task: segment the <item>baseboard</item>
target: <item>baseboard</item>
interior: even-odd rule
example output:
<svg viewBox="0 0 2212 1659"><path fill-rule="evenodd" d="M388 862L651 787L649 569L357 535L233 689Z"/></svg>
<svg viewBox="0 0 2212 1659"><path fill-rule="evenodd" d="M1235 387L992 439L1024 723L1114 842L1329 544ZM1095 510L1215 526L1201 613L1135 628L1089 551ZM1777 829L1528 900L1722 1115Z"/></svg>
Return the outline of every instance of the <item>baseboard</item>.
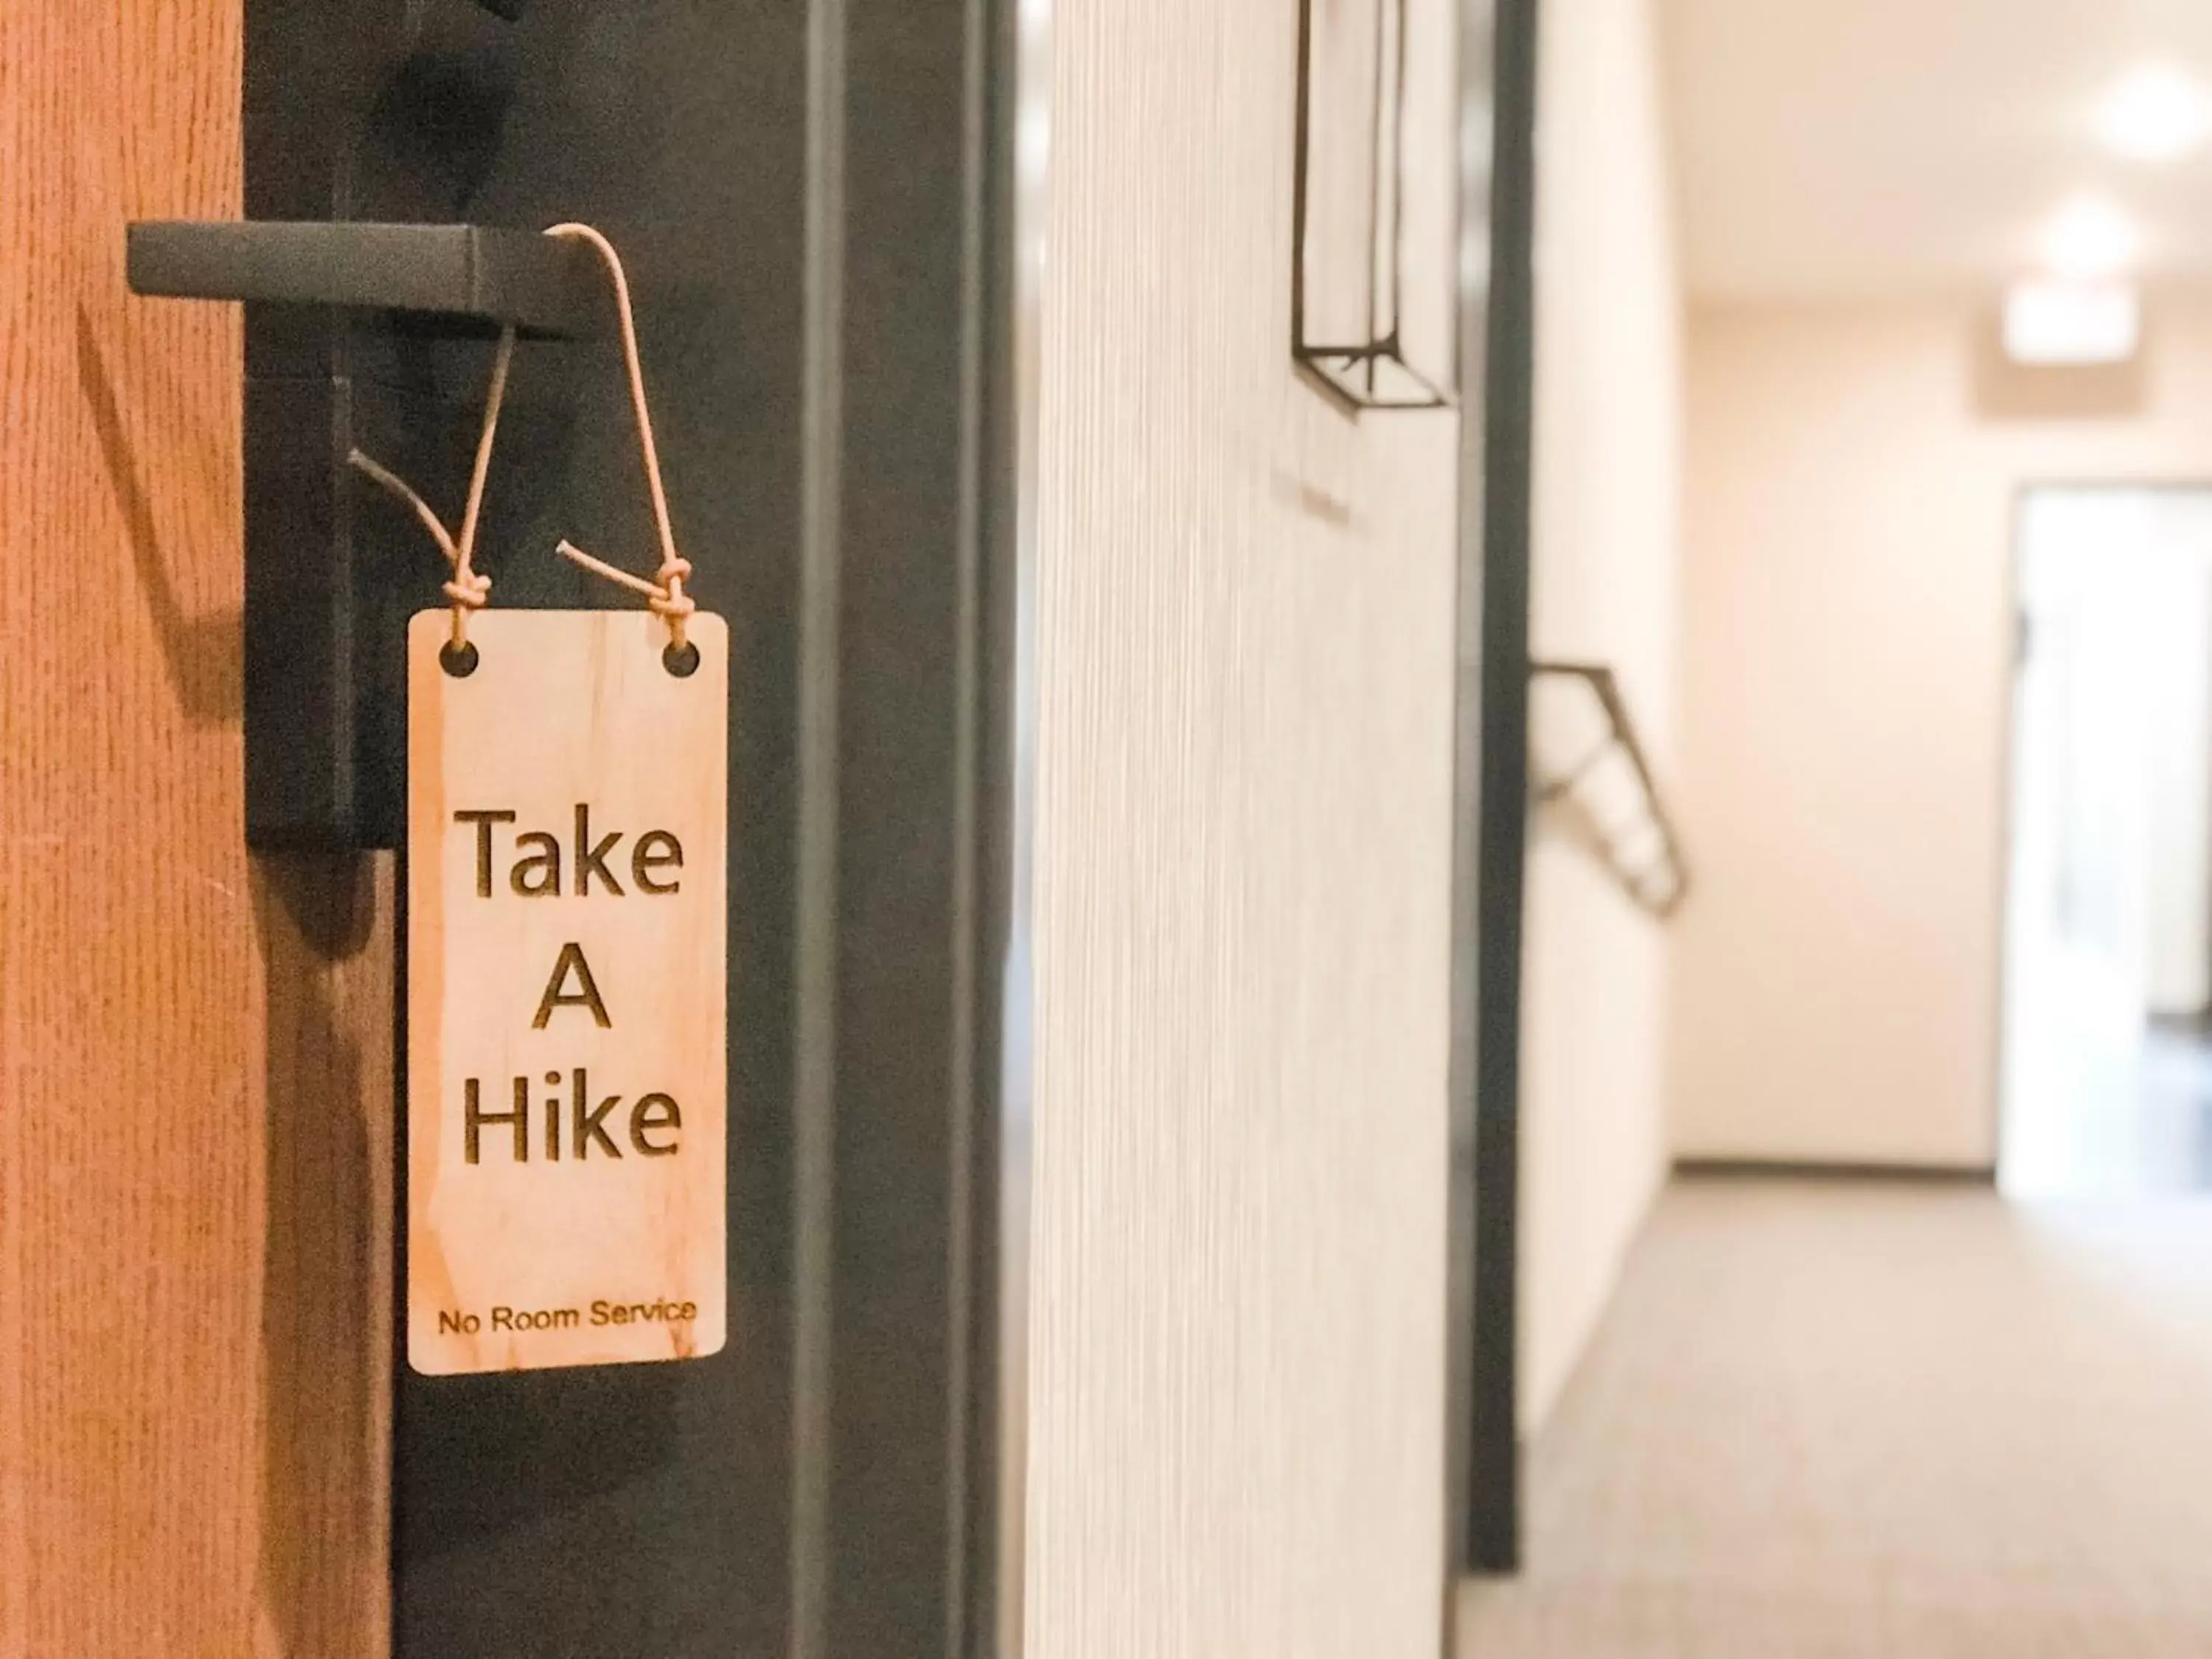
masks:
<svg viewBox="0 0 2212 1659"><path fill-rule="evenodd" d="M1868 1162L1690 1158L1675 1159L1672 1169L1676 1178L1699 1180L1779 1180L1885 1182L1994 1187L1997 1176L1995 1166L1915 1164Z"/></svg>

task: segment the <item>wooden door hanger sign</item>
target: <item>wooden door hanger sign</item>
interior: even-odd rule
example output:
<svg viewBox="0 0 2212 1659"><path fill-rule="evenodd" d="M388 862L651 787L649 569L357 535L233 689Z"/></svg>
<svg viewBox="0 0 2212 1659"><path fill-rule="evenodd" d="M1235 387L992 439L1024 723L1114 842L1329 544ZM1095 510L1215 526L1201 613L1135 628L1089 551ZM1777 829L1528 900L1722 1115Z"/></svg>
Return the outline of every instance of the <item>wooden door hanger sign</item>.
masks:
<svg viewBox="0 0 2212 1659"><path fill-rule="evenodd" d="M586 227L561 226L597 247L613 276L662 562L650 582L561 544L563 555L647 597L646 611L485 611L489 583L471 565L475 525L510 348L502 339L462 532L452 538L416 504L453 566L445 609L418 613L409 628L407 1358L415 1371L439 1375L684 1359L716 1353L726 1341L726 627L686 595L652 440L626 285L612 248Z"/></svg>

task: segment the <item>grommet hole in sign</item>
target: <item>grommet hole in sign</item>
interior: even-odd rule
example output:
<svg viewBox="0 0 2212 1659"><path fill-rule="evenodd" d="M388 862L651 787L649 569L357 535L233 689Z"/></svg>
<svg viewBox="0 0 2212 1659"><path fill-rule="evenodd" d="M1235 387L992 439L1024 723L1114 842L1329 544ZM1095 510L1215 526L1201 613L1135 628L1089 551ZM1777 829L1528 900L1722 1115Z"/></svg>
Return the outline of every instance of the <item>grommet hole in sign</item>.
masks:
<svg viewBox="0 0 2212 1659"><path fill-rule="evenodd" d="M678 552L650 422L628 282L612 246L589 227L562 224L547 234L581 238L597 249L614 283L633 408L661 556L652 579L636 576L562 541L562 556L647 599L644 611L486 609L490 582L473 568L477 526L512 346L502 335L462 526L451 533L406 486L362 458L361 470L409 501L448 558L447 608L418 613L409 633L407 1361L433 1375L696 1358L720 1351L727 1341L726 1043L728 629L684 591L691 565Z"/></svg>

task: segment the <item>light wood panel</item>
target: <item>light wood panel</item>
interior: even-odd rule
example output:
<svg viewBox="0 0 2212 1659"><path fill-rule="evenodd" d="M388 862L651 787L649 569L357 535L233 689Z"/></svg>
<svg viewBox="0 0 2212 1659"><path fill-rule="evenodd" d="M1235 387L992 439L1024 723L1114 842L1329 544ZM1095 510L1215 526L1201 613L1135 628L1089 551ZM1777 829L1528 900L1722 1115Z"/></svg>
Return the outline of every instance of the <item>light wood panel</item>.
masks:
<svg viewBox="0 0 2212 1659"><path fill-rule="evenodd" d="M679 677L664 665L667 624L643 611L485 611L469 626L474 670L456 677L441 666L451 629L445 611L418 612L410 629L408 1364L429 1376L686 1359L719 1353L727 1333L726 1134L728 627L702 611L689 621L694 670Z"/></svg>
<svg viewBox="0 0 2212 1659"><path fill-rule="evenodd" d="M243 848L240 776L239 331L226 308L131 301L122 283L122 225L133 216L233 216L239 210L240 21L235 0L11 0L0 15L0 1655L352 1655L382 1647L391 1083L391 871L349 860L254 866Z"/></svg>
<svg viewBox="0 0 2212 1659"><path fill-rule="evenodd" d="M1448 412L1348 416L1294 373L1288 348L1297 8L1273 0L1060 0L1055 9L1049 258L1043 283L1038 494L1036 1161L1027 1627L1033 1659L1433 1659L1443 1628L1448 1030L1453 757L1455 418Z"/></svg>

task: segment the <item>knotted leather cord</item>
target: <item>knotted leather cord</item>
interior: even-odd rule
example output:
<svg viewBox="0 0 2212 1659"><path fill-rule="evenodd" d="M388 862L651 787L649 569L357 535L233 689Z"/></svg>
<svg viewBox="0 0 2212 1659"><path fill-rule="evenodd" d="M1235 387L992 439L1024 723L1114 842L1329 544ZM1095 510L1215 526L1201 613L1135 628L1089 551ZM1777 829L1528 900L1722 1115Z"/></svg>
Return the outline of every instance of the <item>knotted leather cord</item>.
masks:
<svg viewBox="0 0 2212 1659"><path fill-rule="evenodd" d="M681 653L686 645L686 621L697 607L684 590L693 568L677 550L648 408L629 289L620 258L608 239L595 228L581 223L566 222L550 227L544 234L586 242L596 251L611 276L617 308L625 366L660 551L660 564L651 581L634 575L591 555L564 538L556 546L561 555L596 574L647 597L650 609L668 623L672 649Z"/></svg>
<svg viewBox="0 0 2212 1659"><path fill-rule="evenodd" d="M516 337L514 326L502 329L495 357L459 534L452 534L417 491L396 475L356 447L348 453L349 464L411 508L436 543L452 568L442 590L452 605L452 648L458 653L467 646L466 630L468 613L486 605L491 585L490 578L473 569L473 555L480 520L482 503Z"/></svg>

